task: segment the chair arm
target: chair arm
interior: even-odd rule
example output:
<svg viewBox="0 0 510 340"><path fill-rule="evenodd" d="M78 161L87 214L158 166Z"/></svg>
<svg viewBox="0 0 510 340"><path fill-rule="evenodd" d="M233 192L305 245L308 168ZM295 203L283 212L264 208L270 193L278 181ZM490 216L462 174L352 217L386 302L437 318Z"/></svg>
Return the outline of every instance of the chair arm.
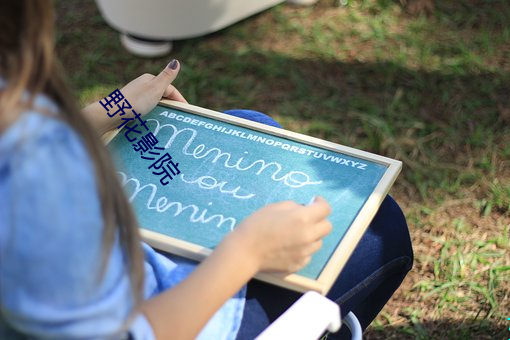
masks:
<svg viewBox="0 0 510 340"><path fill-rule="evenodd" d="M327 330L331 332L335 332L339 330L341 325L340 312L339 306L334 302L316 292L310 292L306 293L256 338L258 340L287 339L317 339Z"/></svg>

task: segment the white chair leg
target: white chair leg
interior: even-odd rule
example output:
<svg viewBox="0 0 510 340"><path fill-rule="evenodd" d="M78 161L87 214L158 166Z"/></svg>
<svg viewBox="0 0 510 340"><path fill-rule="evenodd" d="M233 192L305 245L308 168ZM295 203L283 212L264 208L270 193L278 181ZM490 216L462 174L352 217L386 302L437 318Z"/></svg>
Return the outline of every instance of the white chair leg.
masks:
<svg viewBox="0 0 510 340"><path fill-rule="evenodd" d="M166 55L172 50L172 42L168 41L154 41L135 38L136 37L121 33L120 36L120 40L122 45L126 50L135 55L143 57L158 57Z"/></svg>
<svg viewBox="0 0 510 340"><path fill-rule="evenodd" d="M319 0L285 0L289 3L296 5L305 6L309 6L314 4Z"/></svg>
<svg viewBox="0 0 510 340"><path fill-rule="evenodd" d="M362 338L362 329L358 319L357 318L352 312L349 312L343 319L342 321L349 329L351 333L351 339L354 340L361 340Z"/></svg>

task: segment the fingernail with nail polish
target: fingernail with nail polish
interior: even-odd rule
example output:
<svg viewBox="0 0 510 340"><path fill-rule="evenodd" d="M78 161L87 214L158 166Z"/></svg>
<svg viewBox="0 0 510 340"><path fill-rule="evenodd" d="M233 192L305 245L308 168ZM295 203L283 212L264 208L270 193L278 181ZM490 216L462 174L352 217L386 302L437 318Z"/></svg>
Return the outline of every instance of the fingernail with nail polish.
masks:
<svg viewBox="0 0 510 340"><path fill-rule="evenodd" d="M178 63L179 62L175 59L173 59L168 65L167 67L173 70L177 69Z"/></svg>

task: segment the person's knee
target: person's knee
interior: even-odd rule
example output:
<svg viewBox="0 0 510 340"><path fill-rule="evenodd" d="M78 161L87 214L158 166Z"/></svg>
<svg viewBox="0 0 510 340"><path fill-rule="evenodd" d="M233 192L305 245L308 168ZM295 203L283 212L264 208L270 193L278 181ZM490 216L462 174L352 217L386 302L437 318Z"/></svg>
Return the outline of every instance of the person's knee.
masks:
<svg viewBox="0 0 510 340"><path fill-rule="evenodd" d="M404 228L407 232L407 223L404 214L402 210L395 200L388 194L383 201L376 216L381 215L386 219L393 221L392 225L395 225L395 228Z"/></svg>
<svg viewBox="0 0 510 340"><path fill-rule="evenodd" d="M389 246L393 249L395 253L393 257L398 257L405 256L409 258L409 269L411 269L414 256L413 252L411 239L406 219L400 207L392 197L388 195L384 200L370 227L371 232L377 234L382 239L382 243Z"/></svg>

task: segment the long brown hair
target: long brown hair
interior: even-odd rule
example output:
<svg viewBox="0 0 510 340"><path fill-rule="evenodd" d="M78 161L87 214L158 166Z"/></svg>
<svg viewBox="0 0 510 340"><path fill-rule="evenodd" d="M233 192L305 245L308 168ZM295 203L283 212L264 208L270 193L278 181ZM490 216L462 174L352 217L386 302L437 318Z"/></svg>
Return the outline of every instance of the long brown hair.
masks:
<svg viewBox="0 0 510 340"><path fill-rule="evenodd" d="M111 251L116 234L119 235L121 245L127 257L127 263L136 306L140 304L143 284L143 263L139 232L135 216L118 180L110 157L97 135L80 112L73 95L66 83L64 75L54 54L54 16L51 0L1 0L0 5L0 74L6 81L5 87L0 90L0 133L16 120L23 106L30 106L36 94L42 93L53 99L59 105L60 111L59 117L73 128L81 138L94 164L97 187L101 204L104 223L103 240L102 275L105 269L108 257ZM32 96L28 101L22 101L21 97L25 90Z"/></svg>

